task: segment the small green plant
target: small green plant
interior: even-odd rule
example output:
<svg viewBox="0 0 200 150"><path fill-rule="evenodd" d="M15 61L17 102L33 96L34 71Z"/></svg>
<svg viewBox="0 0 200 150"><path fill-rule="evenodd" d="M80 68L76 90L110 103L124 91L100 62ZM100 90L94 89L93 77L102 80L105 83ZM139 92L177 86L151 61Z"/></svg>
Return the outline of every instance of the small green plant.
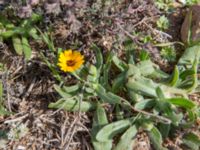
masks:
<svg viewBox="0 0 200 150"><path fill-rule="evenodd" d="M188 98L188 94L194 92L198 85L197 73L198 61L200 57L200 54L198 50L199 46L188 48L175 68L174 73L170 75L161 71L157 65L152 62L145 51L141 52L139 62L135 61L135 57L129 57L135 55L130 42L126 48L126 60L120 60L114 52L108 52L107 57L103 57L100 49L95 44L91 47L96 53L96 64L91 64L85 60L86 63L79 69L70 73L78 80L74 85L70 85L60 76L60 85L54 85L55 90L59 93L60 97L57 102L51 103L49 104L49 108L63 109L67 111L71 111L86 112L90 111L94 112L91 136L92 142L95 150L113 150L131 149L134 143L134 139L140 129L147 133L153 145L156 150L166 150L167 148L163 147L163 141L166 137L173 136L172 130L185 129L191 127L199 116L199 106L194 102ZM197 141L200 139L193 135L192 136L184 135L182 140L189 140L185 144L190 147L191 141L194 147L199 147ZM108 121L108 112L116 116L113 120ZM107 111L106 106L113 106L113 111ZM119 137L115 145L112 144L115 136ZM52 70L56 71L56 75L60 73L56 68L55 64ZM117 72L115 76L111 78L111 72ZM60 56L64 53L59 53L59 58L65 56ZM47 64L49 65L49 60Z"/></svg>
<svg viewBox="0 0 200 150"><path fill-rule="evenodd" d="M32 14L32 17L28 19L22 20L18 20L14 23L13 23L7 19L4 15L0 15L0 40L1 42L6 41L12 41L12 43L16 53L20 55L24 54L26 59L30 59L31 55L31 48L29 44L28 39L31 37L35 39L38 39L37 31L35 27L33 25L41 20L41 16L36 14Z"/></svg>
<svg viewBox="0 0 200 150"><path fill-rule="evenodd" d="M168 18L163 15L164 16L162 16L158 19L156 23L158 28L162 29L160 30L165 30L169 28L169 22Z"/></svg>
<svg viewBox="0 0 200 150"><path fill-rule="evenodd" d="M145 43L152 42L153 40L152 36L151 35L147 35L142 38L142 42Z"/></svg>
<svg viewBox="0 0 200 150"><path fill-rule="evenodd" d="M54 45L53 39L48 32L43 33L39 28L36 29L39 31L41 38L44 42L46 44L47 44L49 50L53 56L57 56L53 59L53 62L56 62L56 63L52 63L49 58L45 57L42 52L41 54L40 52L41 57L43 60L47 65L51 71L55 79L56 79L61 82L62 82L62 78L57 69L57 65L56 65L57 61L56 58L57 60L58 54L63 50L60 48L56 49Z"/></svg>
<svg viewBox="0 0 200 150"><path fill-rule="evenodd" d="M164 46L161 50L161 52L160 52L162 57L167 60L167 61L172 62L176 60L176 52L174 48L175 47L169 46L165 47Z"/></svg>
<svg viewBox="0 0 200 150"><path fill-rule="evenodd" d="M160 9L165 11L169 11L172 7L173 9L172 5L173 7L174 0L155 0L155 4L159 10Z"/></svg>

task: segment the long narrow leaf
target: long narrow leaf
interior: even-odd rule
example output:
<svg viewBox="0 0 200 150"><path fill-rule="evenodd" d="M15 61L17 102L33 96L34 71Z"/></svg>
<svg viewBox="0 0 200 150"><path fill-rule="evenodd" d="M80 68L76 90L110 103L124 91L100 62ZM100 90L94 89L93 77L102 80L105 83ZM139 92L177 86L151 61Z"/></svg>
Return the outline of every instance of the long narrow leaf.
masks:
<svg viewBox="0 0 200 150"><path fill-rule="evenodd" d="M177 66L176 65L171 79L171 80L169 84L171 86L176 86L179 80L179 71Z"/></svg>
<svg viewBox="0 0 200 150"><path fill-rule="evenodd" d="M126 85L128 88L136 92L136 93L144 95L153 97L157 97L156 90L156 89L158 86L158 84L153 82L151 79L144 78L140 77L142 78L136 78L133 77L129 78L129 79Z"/></svg>
<svg viewBox="0 0 200 150"><path fill-rule="evenodd" d="M93 125L91 133L92 131L92 143L94 147L95 150L111 150L112 146L112 140L109 140L105 142L101 142L97 141L96 136L96 135L101 128L107 124L108 124L108 122L105 110L104 109L102 106L98 105L93 119Z"/></svg>
<svg viewBox="0 0 200 150"><path fill-rule="evenodd" d="M32 57L31 56L32 51L30 46L28 42L28 39L26 37L22 37L22 41L23 51L26 59L28 60Z"/></svg>
<svg viewBox="0 0 200 150"><path fill-rule="evenodd" d="M193 133L187 133L189 134L185 134L183 137L183 144L186 145L193 150L199 150L200 146L200 137L196 135Z"/></svg>
<svg viewBox="0 0 200 150"><path fill-rule="evenodd" d="M155 127L153 127L148 133L151 141L153 145L156 150L168 150L162 146L163 141L162 138L161 134L157 128Z"/></svg>
<svg viewBox="0 0 200 150"><path fill-rule="evenodd" d="M119 142L115 148L113 149L116 150L132 150L134 142L133 138L136 136L137 132L137 127L134 125L130 127L121 137Z"/></svg>
<svg viewBox="0 0 200 150"><path fill-rule="evenodd" d="M54 88L60 95L61 96L65 99L72 98L70 97L74 96L66 92L57 85L54 85Z"/></svg>
<svg viewBox="0 0 200 150"><path fill-rule="evenodd" d="M19 37L13 36L15 37L12 37L13 46L17 54L22 55L23 53L23 47L21 39Z"/></svg>
<svg viewBox="0 0 200 150"><path fill-rule="evenodd" d="M113 82L112 87L112 92L114 93L118 92L118 89L119 91L121 86L122 88L125 83L126 79L126 74L127 74L125 70L124 72L123 72L116 77Z"/></svg>
<svg viewBox="0 0 200 150"><path fill-rule="evenodd" d="M103 58L101 50L98 46L97 48L97 45L93 44L93 46L92 46L95 51L96 55L96 67L100 74L101 70L103 63Z"/></svg>
<svg viewBox="0 0 200 150"><path fill-rule="evenodd" d="M146 99L148 100L142 100L136 103L134 106L136 109L141 110L148 108L150 108L156 105L156 101L151 99Z"/></svg>
<svg viewBox="0 0 200 150"><path fill-rule="evenodd" d="M191 109L195 107L196 106L195 103L188 99L182 98L177 98L179 97L175 98L166 99L166 101L174 105L188 109Z"/></svg>
<svg viewBox="0 0 200 150"><path fill-rule="evenodd" d="M86 112L92 110L94 110L96 108L96 104L95 103L83 101L80 104L80 101L76 99L70 100L72 99L66 99L68 100L61 98L63 99L61 99L54 103L51 103L47 106L50 108L65 109L63 110L70 111L79 111L79 108L81 112Z"/></svg>
<svg viewBox="0 0 200 150"><path fill-rule="evenodd" d="M99 141L104 142L110 140L116 135L119 133L123 132L125 130L130 126L131 126L132 122L133 122L134 118L129 118L131 119L126 119L114 122L103 127L97 134L96 139Z"/></svg>
<svg viewBox="0 0 200 150"><path fill-rule="evenodd" d="M99 84L98 83L95 87L95 90L98 96L100 97L102 101L112 104L121 104L121 98L118 96L110 92L106 92L105 88Z"/></svg>

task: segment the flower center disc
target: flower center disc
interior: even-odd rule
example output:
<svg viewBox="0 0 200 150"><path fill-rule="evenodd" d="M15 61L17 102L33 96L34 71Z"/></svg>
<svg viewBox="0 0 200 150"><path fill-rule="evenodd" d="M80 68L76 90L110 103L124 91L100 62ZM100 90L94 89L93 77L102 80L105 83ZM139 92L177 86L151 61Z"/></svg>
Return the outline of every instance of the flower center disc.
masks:
<svg viewBox="0 0 200 150"><path fill-rule="evenodd" d="M70 66L74 66L76 62L73 60L69 60L68 62L67 60L67 65Z"/></svg>

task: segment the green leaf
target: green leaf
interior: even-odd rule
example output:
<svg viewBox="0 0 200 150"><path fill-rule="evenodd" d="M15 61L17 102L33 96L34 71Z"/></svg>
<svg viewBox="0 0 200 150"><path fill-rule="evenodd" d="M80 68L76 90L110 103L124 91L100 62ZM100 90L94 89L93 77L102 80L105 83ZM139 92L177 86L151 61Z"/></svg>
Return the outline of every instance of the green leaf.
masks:
<svg viewBox="0 0 200 150"><path fill-rule="evenodd" d="M92 48L95 50L96 56L96 67L99 73L101 72L101 69L103 65L103 58L101 50L99 47L96 46L98 45L92 44Z"/></svg>
<svg viewBox="0 0 200 150"><path fill-rule="evenodd" d="M0 22L5 26L10 25L12 23L2 14L0 14Z"/></svg>
<svg viewBox="0 0 200 150"><path fill-rule="evenodd" d="M53 74L53 75L58 81L62 82L62 79L60 75L57 70L55 65L49 62L50 61L46 58L48 57L46 57L41 53L40 52L41 56L41 57L46 64L49 68Z"/></svg>
<svg viewBox="0 0 200 150"><path fill-rule="evenodd" d="M15 35L16 32L13 30L8 30L5 32L0 33L0 38L2 35L3 39L7 39Z"/></svg>
<svg viewBox="0 0 200 150"><path fill-rule="evenodd" d="M200 137L199 137L193 133L188 133L184 135L183 138L183 144L184 144L191 148L191 150L199 150L200 146Z"/></svg>
<svg viewBox="0 0 200 150"><path fill-rule="evenodd" d="M112 59L113 63L116 65L119 70L123 72L123 71L127 69L127 67L128 67L126 63L121 60L115 55L114 55Z"/></svg>
<svg viewBox="0 0 200 150"><path fill-rule="evenodd" d="M158 19L156 23L158 28L162 29L160 30L164 30L168 29L169 25L169 21L168 18L163 15L164 16L162 16Z"/></svg>
<svg viewBox="0 0 200 150"><path fill-rule="evenodd" d="M155 100L149 99L145 100L142 100L136 103L134 106L136 109L141 110L148 108L150 108L154 106L155 106L156 103Z"/></svg>
<svg viewBox="0 0 200 150"><path fill-rule="evenodd" d="M8 115L13 114L11 112L7 111L3 105L1 103L0 106L0 117L1 115L5 116L3 115Z"/></svg>
<svg viewBox="0 0 200 150"><path fill-rule="evenodd" d="M199 48L200 50L200 45L195 45L195 46L187 48L184 52L180 59L179 58L178 67L179 67L183 65L191 65L191 67L194 62L196 58L198 61L200 57L200 52Z"/></svg>
<svg viewBox="0 0 200 150"><path fill-rule="evenodd" d="M83 101L80 104L80 100L78 98L70 99L62 99L64 98L61 99L54 103L51 103L47 106L50 108L65 109L63 110L70 111L79 111L79 107L81 112L86 112L92 110L94 110L96 108L96 104L95 103Z"/></svg>
<svg viewBox="0 0 200 150"><path fill-rule="evenodd" d="M32 57L31 56L32 51L30 46L26 37L22 37L22 41L23 51L26 59L28 60Z"/></svg>
<svg viewBox="0 0 200 150"><path fill-rule="evenodd" d="M111 92L107 92L107 96L111 98L109 99L112 99L116 102L114 103L121 104L122 100L121 102L122 98L121 97Z"/></svg>
<svg viewBox="0 0 200 150"><path fill-rule="evenodd" d="M99 77L97 70L97 69L94 65L90 65L89 68L89 75L87 77L87 81L92 82L98 82L98 75Z"/></svg>
<svg viewBox="0 0 200 150"><path fill-rule="evenodd" d="M85 87L85 92L87 92L89 94L95 95L95 90L89 87Z"/></svg>
<svg viewBox="0 0 200 150"><path fill-rule="evenodd" d="M57 85L54 85L54 88L60 95L61 96L65 99L72 98L70 97L74 96L66 92Z"/></svg>
<svg viewBox="0 0 200 150"><path fill-rule="evenodd" d="M191 141L199 146L200 146L200 137L193 133L188 133L186 134L182 137L186 140L191 140Z"/></svg>
<svg viewBox="0 0 200 150"><path fill-rule="evenodd" d="M157 87L156 90L157 95L159 99L160 100L164 100L165 98L165 96L163 90L159 87Z"/></svg>
<svg viewBox="0 0 200 150"><path fill-rule="evenodd" d="M198 74L197 76L198 67L199 57L198 59L196 58L193 63L192 66L190 65L191 66L191 70L193 70L194 74L192 74L189 76L187 76L187 78L179 84L179 88L183 88L184 89L188 91L186 92L192 92L197 88L198 84Z"/></svg>
<svg viewBox="0 0 200 150"><path fill-rule="evenodd" d="M140 77L141 75L140 69L136 66L132 64L128 64L127 78L128 77L132 77L132 76L136 77Z"/></svg>
<svg viewBox="0 0 200 150"><path fill-rule="evenodd" d="M22 55L23 53L23 47L21 39L19 37L13 36L12 38L13 46L17 54Z"/></svg>
<svg viewBox="0 0 200 150"><path fill-rule="evenodd" d="M101 99L102 101L112 104L121 104L121 97L118 96L110 92L106 92L105 88L99 84L96 84L95 86L95 90L97 94Z"/></svg>
<svg viewBox="0 0 200 150"><path fill-rule="evenodd" d="M153 127L148 133L148 134L153 145L156 150L168 150L162 146L163 141L162 138L161 134L157 128L155 127Z"/></svg>
<svg viewBox="0 0 200 150"><path fill-rule="evenodd" d="M150 59L148 52L144 50L142 50L139 57L141 61L148 60Z"/></svg>
<svg viewBox="0 0 200 150"><path fill-rule="evenodd" d="M155 69L155 70L152 74L151 76L156 78L159 79L165 79L166 77L166 80L169 76L170 75L164 72L159 69Z"/></svg>
<svg viewBox="0 0 200 150"><path fill-rule="evenodd" d="M67 93L71 93L78 92L79 88L80 88L79 84L75 84L77 85L67 86L63 86L63 90ZM59 88L57 87L56 87L57 89ZM55 87L55 86L54 85L54 87Z"/></svg>
<svg viewBox="0 0 200 150"><path fill-rule="evenodd" d="M171 80L169 84L170 86L174 86L174 88L177 84L179 80L179 71L177 66L175 66L174 72L173 72Z"/></svg>
<svg viewBox="0 0 200 150"><path fill-rule="evenodd" d="M125 130L130 126L131 126L131 125L134 120L134 118L128 118L130 119L126 119L114 122L107 125L102 128L97 134L96 139L101 142L104 142L110 140L116 135L123 132Z"/></svg>
<svg viewBox="0 0 200 150"><path fill-rule="evenodd" d="M152 129L153 127L154 129L154 125L152 121L152 120L145 118L140 118L138 121L140 125L141 123L141 127L145 130L147 131L151 131Z"/></svg>
<svg viewBox="0 0 200 150"><path fill-rule="evenodd" d="M110 74L111 63L113 58L113 54L111 53L109 53L109 54L106 61L105 65L103 65L103 77L101 78L101 82L103 86L107 89L111 89L110 88L109 80Z"/></svg>
<svg viewBox="0 0 200 150"><path fill-rule="evenodd" d="M119 91L122 86L123 88L123 84L124 85L126 80L126 76L127 72L125 71L121 73L114 79L112 86L112 92L115 93Z"/></svg>
<svg viewBox="0 0 200 150"><path fill-rule="evenodd" d="M155 70L154 68L155 64L153 64L151 60L144 60L146 61L141 61L141 62L137 64L137 68L138 67L140 71L143 76L151 75Z"/></svg>
<svg viewBox="0 0 200 150"><path fill-rule="evenodd" d="M128 90L127 93L128 91L128 95L130 99L128 100L132 103L135 103L141 101L145 100L144 99L144 97L142 95L138 94L134 91L130 89L126 89Z"/></svg>
<svg viewBox="0 0 200 150"><path fill-rule="evenodd" d="M56 51L53 41L52 37L49 36L47 32L42 33L42 32L38 27L37 29L41 35L41 36L43 40L47 45L49 49L51 52L55 52Z"/></svg>
<svg viewBox="0 0 200 150"><path fill-rule="evenodd" d="M174 105L185 108L186 109L191 109L195 107L196 106L195 103L188 99L182 98L177 98L179 97L175 98L172 98L166 99L166 101Z"/></svg>
<svg viewBox="0 0 200 150"><path fill-rule="evenodd" d="M181 114L176 114L172 108L171 104L170 103L163 100L159 100L158 102L157 100L157 107L156 105L155 109L160 112L164 114L163 115L168 117L172 122L174 125L178 126L183 117L184 116L180 113ZM159 108L159 109L157 108L158 106Z"/></svg>
<svg viewBox="0 0 200 150"><path fill-rule="evenodd" d="M113 149L116 150L132 150L134 142L133 138L136 136L137 132L137 127L134 125L132 126L128 129L127 130L121 137L119 142L115 148Z"/></svg>
<svg viewBox="0 0 200 150"><path fill-rule="evenodd" d="M37 29L35 28L30 28L28 32L28 35L34 39L37 40L40 38L37 33Z"/></svg>
<svg viewBox="0 0 200 150"><path fill-rule="evenodd" d="M112 146L112 140L109 140L105 142L101 142L97 141L96 136L96 135L101 128L107 124L108 124L108 122L105 110L104 109L102 106L98 105L93 119L93 124L91 134L92 132L92 143L94 147L95 150L111 150Z"/></svg>
<svg viewBox="0 0 200 150"><path fill-rule="evenodd" d="M101 127L109 123L108 122L108 121L106 113L104 108L99 104L98 103L96 111L94 115L93 122L93 126L97 126L99 130L100 128L101 130ZM97 133L96 131L95 133Z"/></svg>
<svg viewBox="0 0 200 150"><path fill-rule="evenodd" d="M158 84L153 82L151 79L146 78L142 77L138 78L130 77L128 80L128 81L126 85L128 88L134 91L139 94L148 96L153 97L157 97L156 90L156 89L158 86Z"/></svg>
<svg viewBox="0 0 200 150"><path fill-rule="evenodd" d="M198 108L194 108L196 109L188 110L187 109L188 117L187 122L184 122L180 125L183 126L183 128L185 128L192 127L197 120L198 116Z"/></svg>
<svg viewBox="0 0 200 150"><path fill-rule="evenodd" d="M34 13L32 13L30 20L32 24L35 23L36 23L42 20L42 15Z"/></svg>
<svg viewBox="0 0 200 150"><path fill-rule="evenodd" d="M190 76L195 74L195 70L191 69L188 69L186 70L182 72L181 71L180 78L180 79L184 81L185 79L186 81L186 78Z"/></svg>
<svg viewBox="0 0 200 150"><path fill-rule="evenodd" d="M121 120L124 119L124 113L123 108L122 110L119 104L117 104L115 108L116 118L117 120Z"/></svg>
<svg viewBox="0 0 200 150"><path fill-rule="evenodd" d="M163 138L164 138L164 139L168 137L171 126L172 125L168 124L160 123L159 126L158 126Z"/></svg>

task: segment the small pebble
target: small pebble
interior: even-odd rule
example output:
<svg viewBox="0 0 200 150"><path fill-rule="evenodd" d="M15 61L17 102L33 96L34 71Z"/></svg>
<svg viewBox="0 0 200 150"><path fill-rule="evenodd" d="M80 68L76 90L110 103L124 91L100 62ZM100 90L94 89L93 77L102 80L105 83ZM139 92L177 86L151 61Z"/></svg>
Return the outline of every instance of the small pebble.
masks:
<svg viewBox="0 0 200 150"><path fill-rule="evenodd" d="M23 146L19 145L17 148L17 150L25 150L27 149Z"/></svg>

